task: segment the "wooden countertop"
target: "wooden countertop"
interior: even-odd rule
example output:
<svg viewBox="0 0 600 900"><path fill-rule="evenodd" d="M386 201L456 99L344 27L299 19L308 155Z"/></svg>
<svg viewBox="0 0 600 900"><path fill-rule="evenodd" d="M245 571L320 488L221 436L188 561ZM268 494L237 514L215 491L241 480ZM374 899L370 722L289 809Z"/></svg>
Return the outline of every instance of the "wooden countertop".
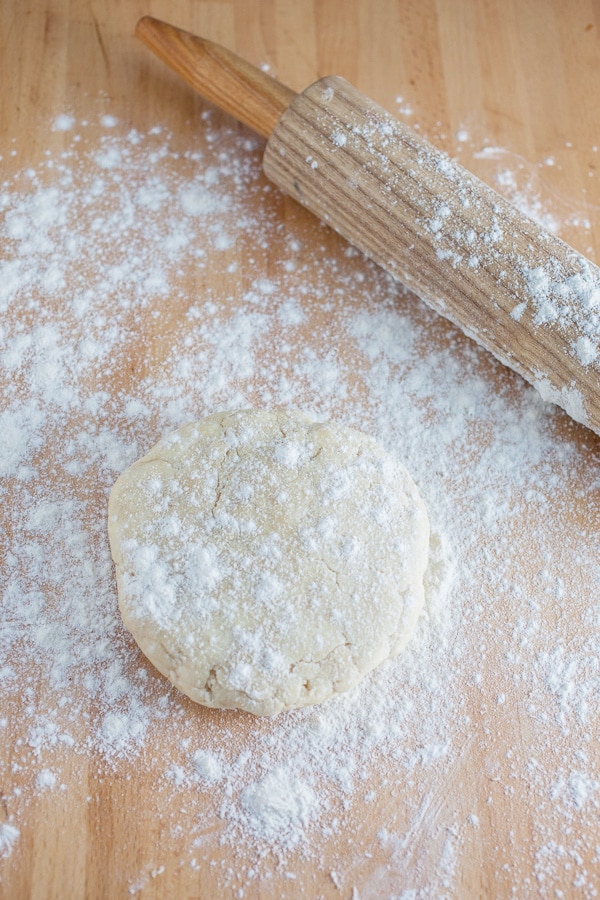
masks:
<svg viewBox="0 0 600 900"><path fill-rule="evenodd" d="M221 794L222 782L188 788L164 775L192 731L225 752L229 738L241 755L280 727L169 702L135 753L111 756L92 733L97 699L79 680L86 664L59 687L49 687L47 740L36 743L31 708L38 710L58 644L48 642L35 670L25 637L7 661L17 680L7 678L3 719L0 820L16 830L0 832L0 895L7 898L182 897L590 897L600 886L600 769L597 656L600 641L599 440L560 414L549 426L550 463L522 382L481 357L430 313L411 313L400 298L400 316L413 316L426 354L453 355L466 376L497 386L506 414L493 407L495 436L517 410L504 455L494 450L485 479L483 457L471 462L467 446L499 442L482 429L481 412L464 413L475 394L448 394L463 409L454 440L440 450L435 476L462 484L472 463L475 482L508 485L505 514L463 494L479 530L456 541L455 564L467 572L439 658L456 663L437 752L407 728L392 750L376 744L366 789L349 791L329 835L321 819L307 839L281 862L245 833L223 839L231 795ZM107 136L169 134L171 184L190 177L191 167L242 161L241 131L216 112L202 118L206 107L132 37L137 19L147 13L224 44L298 91L325 74L340 74L594 260L600 260L600 5L597 0L530 0L522 3L464 0L148 0L147 4L114 0L4 0L0 7L0 202L0 215L40 183L64 182L67 167L82 191L95 147L107 150ZM318 285L320 301L331 290L330 306L306 297L304 341L319 354L315 335L330 328L339 292L375 276L369 263L346 255L343 243L249 173L260 166L259 140L247 144L247 207L237 198L229 213L240 240L227 250L227 267L205 256L197 269L180 264L176 294L145 306L143 340L134 327L142 308L124 307L119 322L130 337L120 370L96 375L107 409L164 377L173 352L185 352L192 294L215 298L214 316L234 310L255 283L275 280L279 257L290 252L286 228L303 239L295 302L306 285ZM263 373L281 364L280 344L269 343L244 392L249 402L286 403L283 381L302 384L309 363L284 365L271 383ZM89 515L79 526L93 544L104 547L102 516L109 477L83 465L78 490L93 492ZM19 316L13 305L5 322L2 408L24 402L29 382L9 368ZM18 507L25 469L3 488L6 598L11 581L18 537L10 511ZM332 374L330 410L356 423L370 402L362 387L350 398ZM134 439L144 453L163 431L165 419L150 413L145 444L139 425L122 426L123 443ZM70 265L64 293L82 291L91 256L64 249ZM525 459L528 429L540 448L529 486L515 480L511 461ZM411 723L437 716L447 677L438 670L427 689L432 707L413 710ZM75 442L85 411L64 401L59 420ZM20 314L28 332L45 290L38 278ZM134 671L146 666L133 643L111 631ZM62 492L65 482L57 467L38 460L48 487ZM347 328L333 364L354 364ZM220 163L205 139L221 130L227 159ZM84 136L77 147L71 128L56 127L58 116L70 116ZM15 222L0 244L0 262L12 253ZM157 699L166 694L148 665L149 693ZM392 401L379 397L380 433ZM43 320L50 327L53 308L65 300L54 294ZM115 471L128 461L114 443ZM262 218L255 212L261 196L270 198ZM360 299L347 298L351 313L360 315ZM28 587L26 566L18 576L25 597ZM376 281L390 311L389 286ZM64 571L75 565L70 542ZM343 794L326 796L332 811ZM518 519L506 528L512 502ZM95 436L108 441L109 422ZM348 749L349 770L359 751ZM241 231L243 215L256 223Z"/></svg>

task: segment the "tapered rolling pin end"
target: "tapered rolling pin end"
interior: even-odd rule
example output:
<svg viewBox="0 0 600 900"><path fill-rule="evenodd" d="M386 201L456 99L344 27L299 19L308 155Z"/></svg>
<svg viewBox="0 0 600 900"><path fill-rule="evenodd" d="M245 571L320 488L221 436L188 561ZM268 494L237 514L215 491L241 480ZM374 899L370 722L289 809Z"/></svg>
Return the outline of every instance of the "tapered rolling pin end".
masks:
<svg viewBox="0 0 600 900"><path fill-rule="evenodd" d="M264 137L269 137L282 114L296 95L293 91L264 72L222 46L149 16L144 16L137 24L135 33L138 38L159 58L186 81L196 92Z"/></svg>

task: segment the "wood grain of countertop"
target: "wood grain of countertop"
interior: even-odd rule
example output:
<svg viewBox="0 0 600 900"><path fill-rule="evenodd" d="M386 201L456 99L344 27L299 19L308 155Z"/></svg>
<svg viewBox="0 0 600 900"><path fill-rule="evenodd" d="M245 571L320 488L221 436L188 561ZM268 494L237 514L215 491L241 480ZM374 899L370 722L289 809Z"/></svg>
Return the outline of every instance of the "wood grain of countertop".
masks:
<svg viewBox="0 0 600 900"><path fill-rule="evenodd" d="M60 155L67 137L48 126L58 114L69 113L78 121L94 117L85 140L100 139L99 117L103 112L119 118L119 133L148 130L158 122L181 141L192 140L191 119L201 128L205 104L156 61L132 36L137 20L147 13L226 45L298 91L325 74L340 74L517 203L544 214L564 239L594 261L600 260L600 0L183 0L1 0L0 9L0 182L21 184L19 173ZM488 739L471 739L467 724L451 770L430 794L414 783L405 784L407 806L422 804L422 816L400 815L402 839L392 849L376 837L398 812L383 789L374 804L354 803L344 829L320 856L293 857L293 880L274 864L265 877L224 879L223 873L242 864L219 840L218 826L210 826L195 854L181 851L181 832L203 816L203 796L181 809L181 799L158 786L169 746L167 734L133 762L112 768L94 756L63 756L61 764L62 791L30 791L40 766L20 767L20 718L29 700L11 695L0 751L2 767L0 822L15 822L21 833L12 853L0 858L0 895L6 898L227 897L511 897L590 897L600 888L598 793L600 762L596 717L598 686L590 674L598 665L593 655L586 659L589 686L587 722L576 730L587 780L580 793L558 761L549 773L518 778L492 760L508 760L520 741L535 747L521 706L493 706L494 687L466 699L460 713ZM580 561L563 550L575 535L585 533L589 548L597 540L599 440L582 428L565 423L565 440L578 446L569 506L549 503L547 515L563 518L564 547L559 527L549 530L553 543L544 548L528 543L529 525L525 520L512 552L533 578L553 555L562 560L563 582L587 602L569 607L571 629L593 636L600 625L592 613L600 599L600 583L583 584ZM306 258L329 239L290 203L273 209L303 229ZM555 651L563 639L563 610L550 612L544 622ZM547 812L545 804L569 789L576 795L563 818ZM147 348L131 343L130 359L151 370ZM267 275L274 265L269 249L257 254L256 271ZM202 275L204 291L217 289L223 275L206 268ZM90 709L72 727L84 743ZM246 250L239 260L246 283L253 275ZM428 826L437 821L449 823L434 840ZM445 864L443 850L452 837L455 854ZM208 716L200 721L205 730L225 720ZM362 847L360 866L347 845ZM11 380L7 370L1 374L7 397ZM454 802L461 816L443 818ZM502 666L502 649L488 667ZM467 828L468 809L477 828ZM151 351L160 356L160 335ZM487 580L482 571L480 603ZM485 377L500 378L492 366Z"/></svg>

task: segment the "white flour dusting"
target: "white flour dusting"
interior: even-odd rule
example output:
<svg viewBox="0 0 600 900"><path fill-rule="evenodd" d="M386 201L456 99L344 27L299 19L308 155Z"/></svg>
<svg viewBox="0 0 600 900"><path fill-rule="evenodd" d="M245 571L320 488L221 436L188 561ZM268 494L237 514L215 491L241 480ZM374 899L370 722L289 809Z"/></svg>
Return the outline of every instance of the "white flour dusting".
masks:
<svg viewBox="0 0 600 900"><path fill-rule="evenodd" d="M12 852L14 846L20 834L19 829L8 822L4 822L0 827L0 858L9 856Z"/></svg>
<svg viewBox="0 0 600 900"><path fill-rule="evenodd" d="M597 828L600 677L600 558L598 547L600 470L580 448L595 440L338 239L303 216L282 218L279 198L260 176L261 143L244 132L214 126L208 113L184 135L127 130L108 113L92 129L66 113L47 125L64 136L65 150L7 176L0 186L0 359L3 375L0 417L0 466L3 515L1 664L4 822L0 827L0 855L14 863L33 834L37 805L69 790L92 808L101 808L103 777L131 778L139 762L154 780L148 813L162 818L165 838L159 856L141 869L125 872L119 891L135 893L174 865L203 871L226 897L277 873L301 890L298 861L309 859L315 896L329 885L364 899L398 895L399 885L419 898L460 891L461 861L479 843L480 822L494 816L494 798L510 796L529 832L519 845L508 822L494 822L499 842L485 851L498 872L498 894L526 896L532 888L520 873L527 870L540 891L593 896L599 873ZM171 688L140 655L120 623L106 532L106 499L116 475L169 431L210 412L247 406L292 406L372 432L413 473L435 529L426 614L404 657L379 667L357 690L332 702L265 721L196 707ZM585 365L594 349L583 342L572 349ZM87 773L88 786L79 787L73 771Z"/></svg>

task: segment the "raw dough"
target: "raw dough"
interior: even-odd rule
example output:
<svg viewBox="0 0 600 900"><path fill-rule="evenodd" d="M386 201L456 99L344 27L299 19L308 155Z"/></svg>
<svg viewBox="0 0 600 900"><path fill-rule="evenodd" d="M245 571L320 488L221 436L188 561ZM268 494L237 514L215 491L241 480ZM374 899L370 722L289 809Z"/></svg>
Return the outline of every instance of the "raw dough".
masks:
<svg viewBox="0 0 600 900"><path fill-rule="evenodd" d="M109 536L118 579L119 604L123 620L144 653L169 680L192 699L209 707L240 708L262 716L319 702L334 693L348 690L383 660L400 652L411 636L424 601L423 580L428 555L429 527L425 507L408 472L369 436L336 423L319 424L299 412L246 410L212 415L165 438L119 477L110 495Z"/></svg>

